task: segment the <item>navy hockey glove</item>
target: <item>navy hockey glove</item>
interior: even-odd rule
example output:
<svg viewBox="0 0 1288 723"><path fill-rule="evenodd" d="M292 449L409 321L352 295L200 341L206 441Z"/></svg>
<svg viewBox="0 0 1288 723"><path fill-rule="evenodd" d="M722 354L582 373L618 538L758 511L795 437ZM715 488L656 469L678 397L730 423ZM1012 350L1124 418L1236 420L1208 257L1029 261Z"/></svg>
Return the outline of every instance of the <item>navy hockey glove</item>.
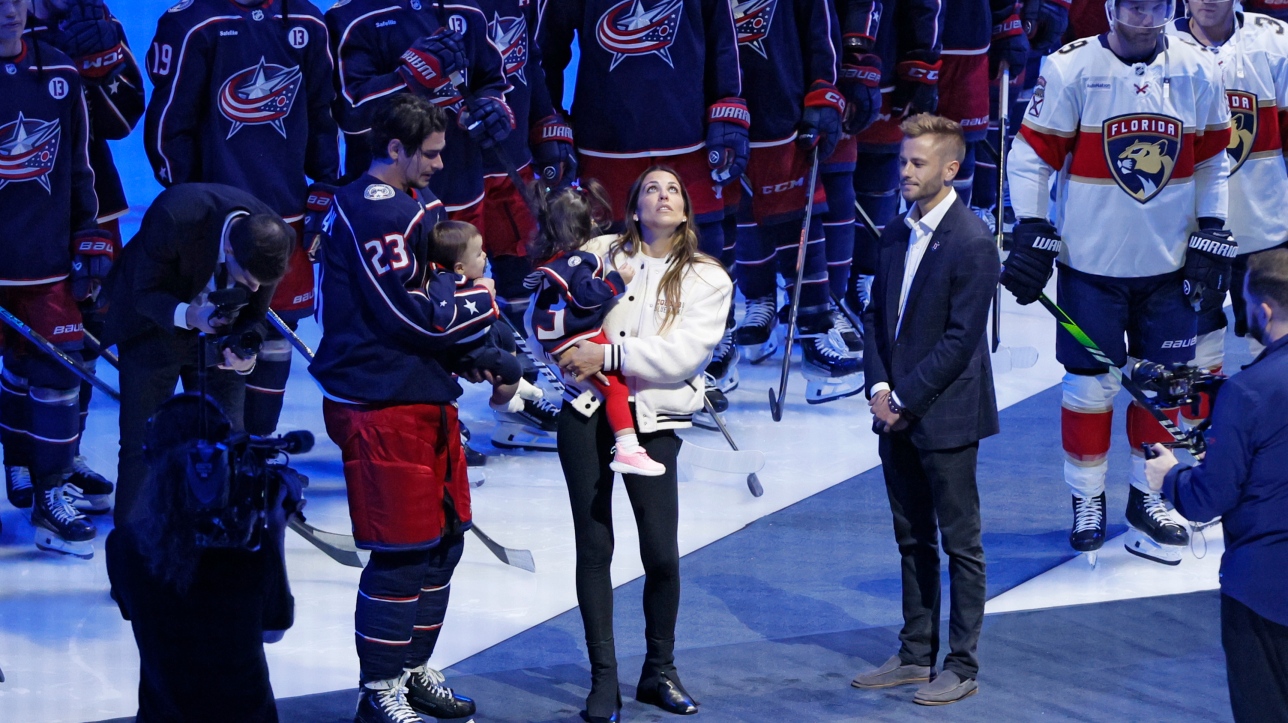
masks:
<svg viewBox="0 0 1288 723"><path fill-rule="evenodd" d="M1040 55L1048 55L1061 47L1069 19L1070 0L1041 0L1037 21L1029 31L1030 44L1033 51Z"/></svg>
<svg viewBox="0 0 1288 723"><path fill-rule="evenodd" d="M746 169L750 152L749 130L750 124L750 114L745 101L738 97L726 97L708 107L707 120L706 146L712 179L721 186L741 177Z"/></svg>
<svg viewBox="0 0 1288 723"><path fill-rule="evenodd" d="M102 0L72 0L68 7L66 17L58 24L63 35L61 49L73 58L80 75L91 81L100 82L113 76L124 68L126 55L118 27L110 20L110 15Z"/></svg>
<svg viewBox="0 0 1288 723"><path fill-rule="evenodd" d="M1002 286L1012 293L1020 305L1027 305L1037 300L1044 290L1047 282L1053 273L1053 265L1062 247L1061 239L1052 225L1043 219L1022 219L1013 229L1014 247L1006 261L1000 279Z"/></svg>
<svg viewBox="0 0 1288 723"><path fill-rule="evenodd" d="M896 66L897 81L892 96L892 109L895 117L901 117L923 113L935 113L938 103L938 92L937 88L942 62L938 60L932 64L919 61L903 61Z"/></svg>
<svg viewBox="0 0 1288 723"><path fill-rule="evenodd" d="M1184 267L1183 293L1196 312L1208 311L1224 304L1226 292L1231 288L1232 264L1237 252L1237 243L1227 229L1201 229L1190 233Z"/></svg>
<svg viewBox="0 0 1288 723"><path fill-rule="evenodd" d="M303 244L310 260L315 263L320 260L318 256L323 243L328 240L334 218L332 213L334 202L334 195L338 188L331 184L316 182L309 186L303 229Z"/></svg>
<svg viewBox="0 0 1288 723"><path fill-rule="evenodd" d="M881 61L878 56L871 54L856 55L846 54L842 62L838 86L846 100L846 113L842 129L851 136L865 129L877 120L881 109L882 99L880 90L881 72Z"/></svg>
<svg viewBox="0 0 1288 723"><path fill-rule="evenodd" d="M1012 79L1025 69L1030 51L1029 39L1025 33L1021 19L1015 8L1009 8L1010 12L1002 17L995 17L992 32L992 39L989 51L989 71L992 78L1000 78L1000 68L1003 63L1010 69Z"/></svg>
<svg viewBox="0 0 1288 723"><path fill-rule="evenodd" d="M466 70L468 63L464 52L462 35L454 32L440 29L430 36L419 38L400 56L400 65L397 71L411 90L423 89L436 94L443 86L452 85L450 75Z"/></svg>
<svg viewBox="0 0 1288 723"><path fill-rule="evenodd" d="M70 276L73 296L78 302L89 302L93 308L97 308L97 300L103 280L107 277L112 265L116 248L115 238L110 232L98 228L74 232L72 240L72 267Z"/></svg>
<svg viewBox="0 0 1288 723"><path fill-rule="evenodd" d="M529 140L532 154L537 173L548 188L560 188L572 182L577 173L577 162L572 127L556 114L537 121L531 128Z"/></svg>
<svg viewBox="0 0 1288 723"><path fill-rule="evenodd" d="M804 109L797 142L807 148L818 147L819 159L825 159L831 155L841 138L841 121L845 111L845 100L840 91L831 83L818 79L812 83L804 99Z"/></svg>
<svg viewBox="0 0 1288 723"><path fill-rule="evenodd" d="M502 99L486 96L476 96L467 103L467 108L458 118L458 123L469 132L471 139L485 149L493 148L503 142L515 128L516 123L513 111Z"/></svg>

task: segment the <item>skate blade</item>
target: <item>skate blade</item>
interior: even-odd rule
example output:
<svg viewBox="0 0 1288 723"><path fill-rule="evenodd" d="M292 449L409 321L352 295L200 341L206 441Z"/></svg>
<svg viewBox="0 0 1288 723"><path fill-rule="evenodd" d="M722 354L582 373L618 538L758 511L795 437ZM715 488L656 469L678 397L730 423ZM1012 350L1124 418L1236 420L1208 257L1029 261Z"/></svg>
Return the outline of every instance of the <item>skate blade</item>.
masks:
<svg viewBox="0 0 1288 723"><path fill-rule="evenodd" d="M554 435L529 426L511 422L499 422L492 433L491 441L494 446L507 449L523 449L541 451L557 451L557 443Z"/></svg>
<svg viewBox="0 0 1288 723"><path fill-rule="evenodd" d="M712 417L703 410L696 411L692 418L692 424L697 427L712 431L719 431L719 428Z"/></svg>
<svg viewBox="0 0 1288 723"><path fill-rule="evenodd" d="M65 540L52 533L41 528L37 527L35 535L35 543L38 549L45 551L66 555L87 560L93 558L94 552L92 542L88 541L78 542Z"/></svg>
<svg viewBox="0 0 1288 723"><path fill-rule="evenodd" d="M1134 528L1130 528L1124 544L1126 551L1138 557L1154 562L1170 566L1180 565L1183 547L1170 545L1162 545L1156 542L1146 534Z"/></svg>
<svg viewBox="0 0 1288 723"><path fill-rule="evenodd" d="M468 482L471 488L479 488L486 482L486 472L482 469L478 467L469 467L467 473Z"/></svg>
<svg viewBox="0 0 1288 723"><path fill-rule="evenodd" d="M724 377L716 378L716 387L722 393L727 394L737 389L740 383L740 377L736 365L737 359L735 359L735 363L730 365L729 370Z"/></svg>
<svg viewBox="0 0 1288 723"><path fill-rule="evenodd" d="M806 390L806 401L810 404L821 404L853 396L864 390L865 377L862 371L842 377L831 377L807 364L801 368L807 381Z"/></svg>
<svg viewBox="0 0 1288 723"><path fill-rule="evenodd" d="M740 354L745 357L752 365L756 365L766 360L774 355L778 348L778 344L772 337L764 343L759 345L743 346L739 346Z"/></svg>

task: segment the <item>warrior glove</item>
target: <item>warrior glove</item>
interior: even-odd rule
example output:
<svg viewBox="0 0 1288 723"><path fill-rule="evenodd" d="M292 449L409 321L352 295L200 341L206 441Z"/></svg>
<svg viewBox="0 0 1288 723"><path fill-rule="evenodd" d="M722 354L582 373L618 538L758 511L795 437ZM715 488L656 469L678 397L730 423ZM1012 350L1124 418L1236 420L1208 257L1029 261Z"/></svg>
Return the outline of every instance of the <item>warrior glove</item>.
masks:
<svg viewBox="0 0 1288 723"><path fill-rule="evenodd" d="M815 80L804 98L804 109L797 142L807 148L817 147L820 160L830 157L841 137L841 122L845 112L845 99L835 85L822 80Z"/></svg>
<svg viewBox="0 0 1288 723"><path fill-rule="evenodd" d="M896 118L923 113L935 113L938 103L938 85L942 61L937 60L933 64L920 61L903 61L896 66L896 83L892 96L892 108Z"/></svg>
<svg viewBox="0 0 1288 723"><path fill-rule="evenodd" d="M1021 219L1013 229L1014 247L1006 261L1000 279L1002 286L1012 293L1020 305L1026 305L1038 300L1053 272L1053 265L1062 247L1061 240L1053 225L1043 219Z"/></svg>
<svg viewBox="0 0 1288 723"><path fill-rule="evenodd" d="M458 123L468 131L472 139L484 149L492 148L502 143L515 128L516 123L513 111L502 99L489 96L476 96L468 102L466 111L458 117Z"/></svg>
<svg viewBox="0 0 1288 723"><path fill-rule="evenodd" d="M537 121L531 128L529 140L536 170L545 185L549 188L560 188L572 182L577 172L577 163L574 145L573 130L558 114Z"/></svg>
<svg viewBox="0 0 1288 723"><path fill-rule="evenodd" d="M318 255L324 242L328 239L333 225L334 194L338 190L336 186L319 182L315 182L309 186L303 230L303 242L310 261L315 263L320 260Z"/></svg>
<svg viewBox="0 0 1288 723"><path fill-rule="evenodd" d="M847 53L843 56L838 85L846 101L846 110L843 129L846 134L854 135L865 129L877 120L881 109L882 99L880 90L881 72L881 61L878 56L871 54L855 54Z"/></svg>
<svg viewBox="0 0 1288 723"><path fill-rule="evenodd" d="M452 84L450 76L467 68L468 64L463 47L463 39L460 34L441 28L430 36L418 38L400 57L400 67L396 70L410 89L424 91L430 96L437 94L443 87Z"/></svg>
<svg viewBox="0 0 1288 723"><path fill-rule="evenodd" d="M70 276L73 296L78 302L87 302L92 309L98 309L97 300L102 283L110 271L116 249L116 240L110 232L95 228L74 233L72 240L72 267Z"/></svg>
<svg viewBox="0 0 1288 723"><path fill-rule="evenodd" d="M1223 305L1226 293L1231 288L1232 264L1237 252L1237 243L1227 229L1200 229L1190 234L1183 270L1184 274L1183 293L1196 312L1204 312Z"/></svg>
<svg viewBox="0 0 1288 723"><path fill-rule="evenodd" d="M92 82L101 83L114 76L124 68L126 57L121 35L102 0L72 0L67 9L67 16L58 24L63 35L62 49L73 58L80 75Z"/></svg>
<svg viewBox="0 0 1288 723"><path fill-rule="evenodd" d="M750 114L745 101L738 97L727 97L708 107L706 145L712 180L722 186L742 176L746 169L750 152L749 130L750 124Z"/></svg>

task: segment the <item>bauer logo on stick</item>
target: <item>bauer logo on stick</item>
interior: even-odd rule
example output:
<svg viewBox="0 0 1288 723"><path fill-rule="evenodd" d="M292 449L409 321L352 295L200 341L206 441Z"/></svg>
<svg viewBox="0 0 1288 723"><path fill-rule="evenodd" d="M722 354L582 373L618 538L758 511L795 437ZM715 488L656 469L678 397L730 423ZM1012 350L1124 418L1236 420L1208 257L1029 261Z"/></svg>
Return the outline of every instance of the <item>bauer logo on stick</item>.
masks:
<svg viewBox="0 0 1288 723"><path fill-rule="evenodd" d="M1227 150L1231 163L1230 176L1237 172L1253 151L1258 129L1258 101L1256 95L1246 91L1236 90L1227 90L1226 92L1231 114L1232 133Z"/></svg>
<svg viewBox="0 0 1288 723"><path fill-rule="evenodd" d="M644 0L624 0L610 8L600 18L595 29L599 45L613 55L610 72L626 57L655 54L664 60L669 66L674 67L668 50L676 38L676 31L683 16L683 0L665 0L647 9Z"/></svg>
<svg viewBox="0 0 1288 723"><path fill-rule="evenodd" d="M283 120L290 112L302 83L302 74L298 66L286 67L267 63L262 56L256 65L234 74L225 81L218 95L218 104L221 114L233 123L227 137L231 138L246 125L258 125L269 124L285 139L287 134Z"/></svg>
<svg viewBox="0 0 1288 723"><path fill-rule="evenodd" d="M1104 122L1103 131L1104 152L1110 175L1123 190L1140 203L1146 203L1160 192L1172 178L1181 147L1182 125L1180 121L1170 117L1152 114L1129 114L1108 119Z"/></svg>

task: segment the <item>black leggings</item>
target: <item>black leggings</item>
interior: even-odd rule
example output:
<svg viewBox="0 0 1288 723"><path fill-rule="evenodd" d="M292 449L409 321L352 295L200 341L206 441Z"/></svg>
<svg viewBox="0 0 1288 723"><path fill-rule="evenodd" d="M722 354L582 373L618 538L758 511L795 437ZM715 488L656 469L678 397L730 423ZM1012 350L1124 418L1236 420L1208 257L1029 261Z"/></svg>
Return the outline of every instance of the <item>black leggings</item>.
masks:
<svg viewBox="0 0 1288 723"><path fill-rule="evenodd" d="M614 474L609 467L614 439L602 408L588 418L565 403L558 420L558 450L569 493L575 531L577 596L593 663L609 663L595 660L597 649L612 648L613 594L610 569L614 546L611 505ZM653 459L666 467L666 474L657 477L623 476L636 521L645 576L643 600L648 648L640 683L653 684L660 675L674 675L674 636L680 596L678 537L678 501L676 461L681 441L673 431L638 435L642 445Z"/></svg>

